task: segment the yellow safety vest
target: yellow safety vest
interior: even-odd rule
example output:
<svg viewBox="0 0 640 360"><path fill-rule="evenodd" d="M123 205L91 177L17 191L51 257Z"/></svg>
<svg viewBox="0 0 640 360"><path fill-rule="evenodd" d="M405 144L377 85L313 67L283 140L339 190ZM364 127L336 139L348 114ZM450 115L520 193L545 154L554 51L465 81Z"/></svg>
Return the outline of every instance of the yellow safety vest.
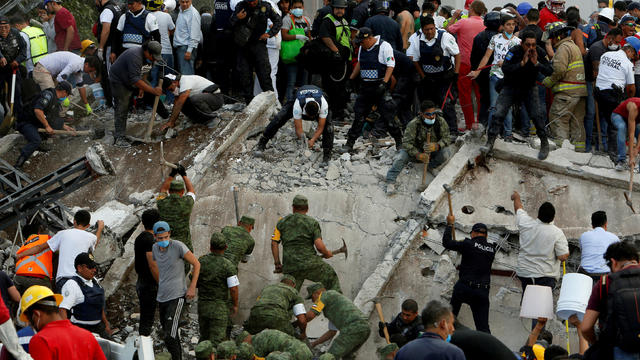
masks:
<svg viewBox="0 0 640 360"><path fill-rule="evenodd" d="M339 21L331 14L328 14L324 17L331 20L334 25L336 29L336 39L339 44L349 49L349 56L348 60L350 61L352 58L351 35L351 31L349 27L348 23L344 18Z"/></svg>
<svg viewBox="0 0 640 360"><path fill-rule="evenodd" d="M36 27L29 26L21 30L28 36L30 43L30 52L31 50L30 58L34 65L43 57L48 53L48 49L47 40L46 34L41 29Z"/></svg>

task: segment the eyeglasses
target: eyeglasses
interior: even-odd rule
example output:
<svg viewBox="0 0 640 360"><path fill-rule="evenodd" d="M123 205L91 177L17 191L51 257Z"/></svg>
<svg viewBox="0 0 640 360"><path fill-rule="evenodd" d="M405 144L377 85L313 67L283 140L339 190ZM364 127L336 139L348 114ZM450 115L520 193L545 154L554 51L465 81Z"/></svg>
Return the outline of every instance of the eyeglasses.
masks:
<svg viewBox="0 0 640 360"><path fill-rule="evenodd" d="M636 24L633 22L628 22L630 23L625 23L622 25L634 27Z"/></svg>

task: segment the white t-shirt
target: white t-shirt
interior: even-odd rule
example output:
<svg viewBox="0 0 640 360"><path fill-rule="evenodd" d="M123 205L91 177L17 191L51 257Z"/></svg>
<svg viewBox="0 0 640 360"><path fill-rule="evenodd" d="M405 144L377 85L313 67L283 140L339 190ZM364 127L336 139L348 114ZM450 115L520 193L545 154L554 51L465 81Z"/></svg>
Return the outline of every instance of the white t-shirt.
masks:
<svg viewBox="0 0 640 360"><path fill-rule="evenodd" d="M623 50L605 52L600 59L598 74L596 81L596 87L600 90L612 89L612 83L624 89L626 85L635 84L633 65Z"/></svg>
<svg viewBox="0 0 640 360"><path fill-rule="evenodd" d="M298 99L294 102L293 111L293 116L294 120L297 119L302 119L302 115L307 115L303 107ZM318 117L326 119L328 115L329 108L328 107L328 103L323 95L320 106ZM305 100L305 104L311 101L314 101L312 97Z"/></svg>
<svg viewBox="0 0 640 360"><path fill-rule="evenodd" d="M521 43L521 39L514 35L509 39L505 39L502 33L493 36L490 41L488 48L493 50L493 65L490 70L490 76L495 76L499 78L503 78L504 76L501 66L496 65L504 61L505 57L509 51L509 49Z"/></svg>
<svg viewBox="0 0 640 360"><path fill-rule="evenodd" d="M557 279L560 275L560 262L557 257L569 253L568 242L562 230L557 227L552 223L548 224L542 222L529 216L523 209L518 209L516 215L516 222L520 235L519 241L520 245L520 251L518 255L518 264L516 272L518 276L526 278L552 277Z"/></svg>
<svg viewBox="0 0 640 360"><path fill-rule="evenodd" d="M99 19L100 23L106 23L111 24L113 20L114 16L113 12L110 10L106 8L100 13Z"/></svg>
<svg viewBox="0 0 640 360"><path fill-rule="evenodd" d="M152 13L157 18L158 28L160 33L162 49L162 54L173 54L169 35L169 31L175 30L175 25L172 18L169 14L162 11L156 11Z"/></svg>
<svg viewBox="0 0 640 360"><path fill-rule="evenodd" d="M80 287L75 280L71 279L66 282L63 286L61 290L61 294L63 295L63 299L59 306L61 308L65 309L69 311L75 306L84 302L85 298L83 293ZM76 319L72 314L70 320L73 323L79 324L92 325L99 324L102 320L87 321L83 321ZM94 285L92 280L87 280L83 278L83 277L76 273L76 275L81 278L84 284L89 287L93 287Z"/></svg>
<svg viewBox="0 0 640 360"><path fill-rule="evenodd" d="M375 36L376 40L377 38L376 44L369 49L364 50L361 45L358 55L358 61L360 61L360 54L364 51L372 51L376 45L380 45L379 49L378 60L380 63L384 64L389 67L395 67L395 61L393 49L389 43L385 41L381 41L380 36Z"/></svg>
<svg viewBox="0 0 640 360"><path fill-rule="evenodd" d="M155 30L159 30L158 22L156 18L153 13L149 13L145 20L145 30L150 33ZM128 10L127 12L122 14L119 19L117 27L118 31L123 31L127 15L127 13L131 13ZM131 43L124 43L122 45L125 49L133 47L141 46ZM144 12L144 5L142 10L137 15L133 15L132 12L133 17L137 17L141 16Z"/></svg>
<svg viewBox="0 0 640 360"><path fill-rule="evenodd" d="M93 252L97 239L95 235L87 231L72 228L60 231L46 242L53 252L59 251L59 261L57 271L56 281L64 277L71 277L76 274L76 270L74 264L77 255L84 252Z"/></svg>
<svg viewBox="0 0 640 360"><path fill-rule="evenodd" d="M214 84L213 82L201 76L197 75L182 75L179 82L178 94L186 91L191 90L190 95L200 94L206 88Z"/></svg>
<svg viewBox="0 0 640 360"><path fill-rule="evenodd" d="M44 56L38 63L48 70L55 79L59 82L64 80L64 76L66 76L68 81L73 84L81 83L82 82L85 59L71 52L65 51L58 51Z"/></svg>
<svg viewBox="0 0 640 360"><path fill-rule="evenodd" d="M419 62L420 58L420 41L425 42L429 46L433 46L436 42L438 35L438 31L432 40L427 40L425 35L420 30L419 34L417 31L412 37L414 41L410 41L410 45L406 52L407 56L411 56L414 62ZM443 55L451 57L452 64L455 64L454 56L460 53L458 45L454 36L446 31L442 33L441 46L443 51ZM415 36L419 41L415 41Z"/></svg>

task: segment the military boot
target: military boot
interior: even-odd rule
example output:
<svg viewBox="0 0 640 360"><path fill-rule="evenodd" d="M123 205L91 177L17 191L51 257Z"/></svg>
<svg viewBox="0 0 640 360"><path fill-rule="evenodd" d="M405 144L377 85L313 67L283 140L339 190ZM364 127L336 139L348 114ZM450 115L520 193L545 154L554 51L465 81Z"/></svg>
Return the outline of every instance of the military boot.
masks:
<svg viewBox="0 0 640 360"><path fill-rule="evenodd" d="M16 161L15 165L14 163L14 168L19 169L23 166L27 159L28 158L21 154Z"/></svg>
<svg viewBox="0 0 640 360"><path fill-rule="evenodd" d="M397 150L401 150L402 148L402 141L403 141L402 137L396 137L398 138L394 138L395 144L396 151Z"/></svg>
<svg viewBox="0 0 640 360"><path fill-rule="evenodd" d="M493 149L495 141L496 141L496 136L489 135L487 141L485 145L480 148L480 150L483 154L487 155L492 154Z"/></svg>
<svg viewBox="0 0 640 360"><path fill-rule="evenodd" d="M538 159L540 160L544 160L548 157L549 151L549 146L548 139L545 137L541 137L540 152L539 150Z"/></svg>
<svg viewBox="0 0 640 360"><path fill-rule="evenodd" d="M268 140L263 136L261 136L258 142L254 151L255 156L262 156L264 151L265 151Z"/></svg>

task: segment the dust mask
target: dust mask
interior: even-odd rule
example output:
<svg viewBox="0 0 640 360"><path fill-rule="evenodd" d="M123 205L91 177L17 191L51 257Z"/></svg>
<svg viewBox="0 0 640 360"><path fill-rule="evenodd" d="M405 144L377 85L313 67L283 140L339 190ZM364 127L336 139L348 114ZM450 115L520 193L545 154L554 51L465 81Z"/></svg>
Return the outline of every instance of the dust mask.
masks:
<svg viewBox="0 0 640 360"><path fill-rule="evenodd" d="M612 51L616 51L620 49L620 45L618 44L609 44L608 46L608 50Z"/></svg>
<svg viewBox="0 0 640 360"><path fill-rule="evenodd" d="M165 248L167 248L169 245L169 240L166 240L162 241L158 241L157 243L160 247Z"/></svg>
<svg viewBox="0 0 640 360"><path fill-rule="evenodd" d="M295 8L297 9L292 9L290 12L296 17L298 18L302 16L303 14L303 9L299 8Z"/></svg>

